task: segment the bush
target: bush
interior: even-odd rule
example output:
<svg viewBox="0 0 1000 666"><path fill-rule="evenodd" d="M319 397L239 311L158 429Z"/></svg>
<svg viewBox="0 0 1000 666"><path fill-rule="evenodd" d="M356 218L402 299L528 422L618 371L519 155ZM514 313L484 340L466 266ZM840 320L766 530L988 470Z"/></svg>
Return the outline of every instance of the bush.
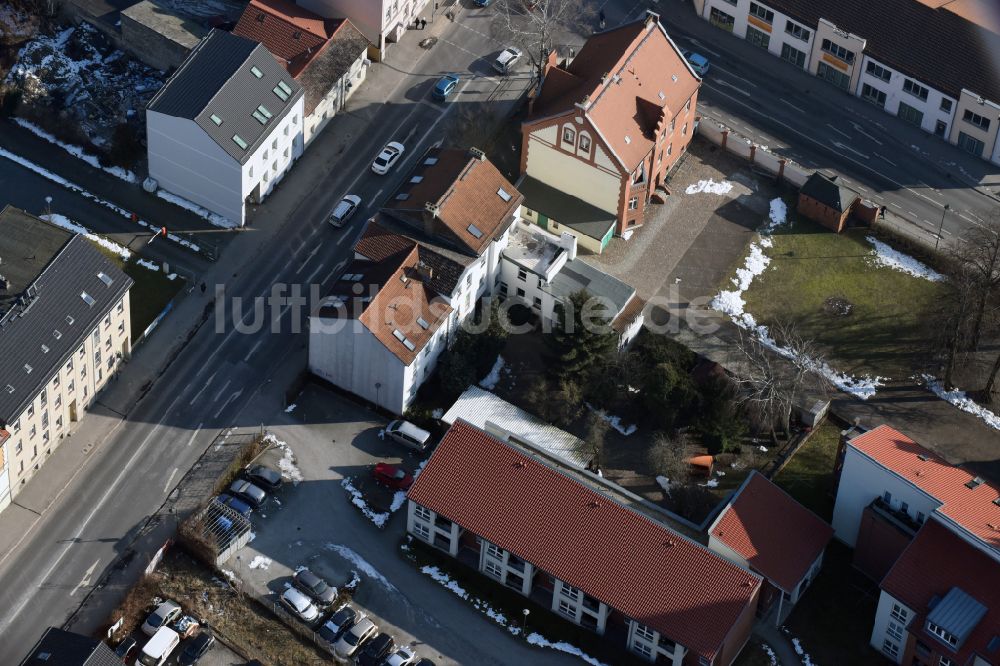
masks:
<svg viewBox="0 0 1000 666"><path fill-rule="evenodd" d="M126 123L121 123L115 127L110 148L102 156L102 162L106 161L112 165L132 169L145 153L136 128Z"/></svg>
<svg viewBox="0 0 1000 666"><path fill-rule="evenodd" d="M21 103L23 94L20 90L13 86L7 86L0 87L0 118L10 118L16 114Z"/></svg>
<svg viewBox="0 0 1000 666"><path fill-rule="evenodd" d="M147 615L151 610L153 598L159 595L159 587L151 576L146 575L141 578L128 592L118 608L113 611L106 624L109 628L120 619L124 620L122 626L111 637L113 641L117 642L132 632L140 623L145 621Z"/></svg>
<svg viewBox="0 0 1000 666"><path fill-rule="evenodd" d="M244 445L226 470L219 478L213 490L213 495L217 495L226 490L231 483L248 464L262 452L265 450L265 446L263 437L258 435Z"/></svg>

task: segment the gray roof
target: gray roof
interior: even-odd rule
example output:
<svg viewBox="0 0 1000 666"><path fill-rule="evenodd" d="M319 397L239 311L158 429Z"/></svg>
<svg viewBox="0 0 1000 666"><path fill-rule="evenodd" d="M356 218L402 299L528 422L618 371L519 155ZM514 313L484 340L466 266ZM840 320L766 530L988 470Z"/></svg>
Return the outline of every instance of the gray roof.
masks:
<svg viewBox="0 0 1000 666"><path fill-rule="evenodd" d="M23 302L14 302L0 320L0 423L8 423L17 417L98 323L126 293L133 281L83 236L72 234L8 205L0 214L0 255L3 259L3 271L34 276L22 281ZM61 245L43 263L40 256L26 260L17 251L33 241L35 246L51 248L61 241ZM100 272L111 279L110 286L97 276ZM92 307L83 300L82 292L94 300ZM29 268L18 268L25 262Z"/></svg>
<svg viewBox="0 0 1000 666"><path fill-rule="evenodd" d="M800 190L800 194L807 196L839 212L846 212L859 196L856 192L839 184L837 176L829 177L819 172L814 172Z"/></svg>
<svg viewBox="0 0 1000 666"><path fill-rule="evenodd" d="M195 48L147 106L147 110L193 120L225 151L238 162L244 163L268 137L273 129L304 93L302 88L261 44L214 28ZM257 121L252 114L261 104L273 115L265 126ZM293 91L284 101L273 91L280 81ZM249 146L245 151L232 139L236 134ZM260 79L251 72L254 66L263 74ZM217 125L211 119L212 114L221 119L223 124Z"/></svg>
<svg viewBox="0 0 1000 666"><path fill-rule="evenodd" d="M532 177L525 175L517 184L517 188L525 197L524 205L528 208L556 221L594 239L601 240L614 225L616 221L615 214L603 210L571 195L567 194Z"/></svg>
<svg viewBox="0 0 1000 666"><path fill-rule="evenodd" d="M976 627L988 610L985 606L958 587L953 587L933 608L928 614L927 620L944 629L958 638L958 647L960 647Z"/></svg>
<svg viewBox="0 0 1000 666"><path fill-rule="evenodd" d="M572 294L581 290L586 290L590 296L608 299L615 307L615 315L621 312L629 302L635 293L635 289L631 286L606 273L599 270L579 258L572 261L567 262L552 280L546 290L559 300L564 301Z"/></svg>
<svg viewBox="0 0 1000 666"><path fill-rule="evenodd" d="M20 666L121 666L121 661L106 644L93 638L53 627L49 627L22 662Z"/></svg>
<svg viewBox="0 0 1000 666"><path fill-rule="evenodd" d="M536 446L568 463L581 468L586 467L593 459L584 442L575 436L551 425L493 394L476 386L470 386L456 401L442 418L444 422L450 425L461 419L482 430L486 431L488 422L499 427L521 439L527 440Z"/></svg>

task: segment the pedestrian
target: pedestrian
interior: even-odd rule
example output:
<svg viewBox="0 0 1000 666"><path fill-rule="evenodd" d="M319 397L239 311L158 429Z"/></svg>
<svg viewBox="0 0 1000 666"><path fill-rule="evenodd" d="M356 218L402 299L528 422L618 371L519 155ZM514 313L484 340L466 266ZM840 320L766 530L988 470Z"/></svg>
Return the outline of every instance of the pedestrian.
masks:
<svg viewBox="0 0 1000 666"><path fill-rule="evenodd" d="M883 204L883 206L880 206L879 213L879 217L884 220L885 218L886 208Z"/></svg>
<svg viewBox="0 0 1000 666"><path fill-rule="evenodd" d="M422 30L426 28L427 20L422 18L420 21L421 23L421 28Z"/></svg>
<svg viewBox="0 0 1000 666"><path fill-rule="evenodd" d="M600 29L604 29L606 24L606 20L605 15L603 10L602 9L599 13L599 25Z"/></svg>

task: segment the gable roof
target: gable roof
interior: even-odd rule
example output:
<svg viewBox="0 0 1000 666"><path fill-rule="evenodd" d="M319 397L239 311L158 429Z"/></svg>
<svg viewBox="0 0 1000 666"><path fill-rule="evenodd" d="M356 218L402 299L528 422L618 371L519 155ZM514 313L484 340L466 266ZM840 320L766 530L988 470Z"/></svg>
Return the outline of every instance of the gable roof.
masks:
<svg viewBox="0 0 1000 666"><path fill-rule="evenodd" d="M23 303L8 301L9 307L0 318L0 426L15 420L62 365L128 290L133 281L83 236L70 234L56 226L8 205L0 213L0 255L3 273L17 277L15 297L25 296ZM92 306L84 300L83 293L94 302ZM110 285L98 276L103 273Z"/></svg>
<svg viewBox="0 0 1000 666"><path fill-rule="evenodd" d="M402 251L408 251L416 246L418 263L423 266L422 279L434 290L444 296L452 296L460 278L465 269L465 265L442 253L439 248L429 246L421 241L401 234L390 226L386 225L384 218L373 218L367 222L364 230L355 245L355 252L374 262L380 262Z"/></svg>
<svg viewBox="0 0 1000 666"><path fill-rule="evenodd" d="M245 163L302 96L302 88L278 63L264 46L246 38L214 28L198 45L147 105L147 110L192 120L216 142L224 151L241 164ZM273 116L263 125L251 114L261 105ZM283 100L273 91L280 83L288 88L287 100ZM248 146L245 150L233 140L235 134ZM213 115L222 121L218 126L212 119ZM253 72L254 68L262 74L258 78Z"/></svg>
<svg viewBox="0 0 1000 666"><path fill-rule="evenodd" d="M753 471L709 531L711 535L746 559L751 569L766 577L786 592L792 593L834 535L832 527L799 503L761 474Z"/></svg>
<svg viewBox="0 0 1000 666"><path fill-rule="evenodd" d="M49 627L21 663L21 666L121 666L121 661L107 645L97 639L53 627Z"/></svg>
<svg viewBox="0 0 1000 666"><path fill-rule="evenodd" d="M846 212L859 196L856 192L839 184L837 176L829 177L817 171L810 176L800 189L800 194L811 198L839 212Z"/></svg>
<svg viewBox="0 0 1000 666"><path fill-rule="evenodd" d="M960 527L1000 554L1000 505L995 503L1000 497L1000 488L976 476L960 467L954 466L889 426L883 425L850 440L848 445L869 457L885 468L892 471L943 504L936 511L947 520Z"/></svg>
<svg viewBox="0 0 1000 666"><path fill-rule="evenodd" d="M583 114L587 116L621 166L631 173L652 149L658 124L668 122L699 89L700 80L659 23L658 15L651 13L646 17L591 36L570 64L563 68L553 67L548 70L532 109L528 124L540 118L568 114Z"/></svg>
<svg viewBox="0 0 1000 666"><path fill-rule="evenodd" d="M338 28L343 19L326 19L296 4L282 0L251 0L233 30L233 34L261 43L292 76L296 77L317 54Z"/></svg>
<svg viewBox="0 0 1000 666"><path fill-rule="evenodd" d="M405 181L388 201L385 212L441 238L463 252L479 256L493 239L499 236L507 229L523 199L522 195L479 150L470 150L433 148L424 155Z"/></svg>
<svg viewBox="0 0 1000 666"><path fill-rule="evenodd" d="M995 663L998 656L995 645L991 654L990 647L1000 634L1000 562L953 532L936 518L928 519L881 582L880 588L915 611L918 615L909 623L909 631L958 664L971 663L972 655L978 653ZM955 650L926 631L926 621L931 618L948 623L945 628L964 639Z"/></svg>
<svg viewBox="0 0 1000 666"><path fill-rule="evenodd" d="M730 629L758 594L761 579L645 516L576 481L564 473L460 420L449 430L408 492L409 499L438 513L639 622L709 659L722 648Z"/></svg>

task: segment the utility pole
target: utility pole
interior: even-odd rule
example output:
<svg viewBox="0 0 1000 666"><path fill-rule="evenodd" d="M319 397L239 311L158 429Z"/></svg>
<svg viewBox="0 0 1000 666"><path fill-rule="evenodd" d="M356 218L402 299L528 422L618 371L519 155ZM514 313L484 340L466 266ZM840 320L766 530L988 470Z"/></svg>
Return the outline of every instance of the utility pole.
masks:
<svg viewBox="0 0 1000 666"><path fill-rule="evenodd" d="M943 226L945 219L946 212L950 209L950 205L946 203L943 208L941 221L939 227L935 243L935 252L937 252L942 233L943 233Z"/></svg>

